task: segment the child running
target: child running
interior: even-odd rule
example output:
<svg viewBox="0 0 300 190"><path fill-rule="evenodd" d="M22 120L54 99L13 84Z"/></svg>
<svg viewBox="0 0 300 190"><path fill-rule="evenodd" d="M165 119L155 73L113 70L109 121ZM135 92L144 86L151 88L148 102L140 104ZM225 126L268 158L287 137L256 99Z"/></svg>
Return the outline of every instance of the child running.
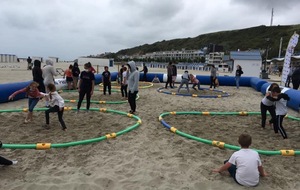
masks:
<svg viewBox="0 0 300 190"><path fill-rule="evenodd" d="M77 112L78 114L84 97L86 94L86 109L88 113L90 106L90 99L93 94L95 81L95 77L93 72L91 71L91 67L92 67L90 62L87 63L83 65L85 70L81 72L80 77L79 85L78 89L79 95L79 100L77 106Z"/></svg>
<svg viewBox="0 0 300 190"><path fill-rule="evenodd" d="M40 99L40 98L44 97L44 93L41 93L38 89L38 85L40 85L36 82L31 82L28 86L15 92L11 95L10 95L8 99L11 100L13 100L15 96L21 93L24 93L25 91L27 98L28 96L28 112L26 117L24 123L28 123L32 121L33 117L33 110L36 105Z"/></svg>
<svg viewBox="0 0 300 190"><path fill-rule="evenodd" d="M267 98L272 101L275 101L276 123L274 127L274 132L276 133L280 132L283 138L283 139L287 139L287 135L284 128L283 127L282 122L283 124L283 120L287 113L287 101L291 100L290 99L290 98L287 94L281 93L281 89L278 87L274 87L272 90L272 96L268 96Z"/></svg>
<svg viewBox="0 0 300 190"><path fill-rule="evenodd" d="M224 165L220 168L218 169L214 169L213 172L217 172L220 173L227 170L237 183L244 186L250 187L257 186L259 182L259 176L265 177L267 175L264 170L262 164L261 160L258 153L254 150L250 149L249 148L252 142L252 139L250 135L246 134L241 134L239 137L238 142L242 148L238 151L234 152L231 156L229 160L224 161Z"/></svg>
<svg viewBox="0 0 300 190"><path fill-rule="evenodd" d="M46 95L46 98L49 102L50 108L45 111L46 121L46 125L42 126L46 129L48 129L50 128L49 123L50 117L49 119L49 114L53 112L57 112L59 121L61 125L62 129L62 130L66 131L67 128L63 119L64 105L64 100L58 93L54 84L49 84L47 87L49 91L49 94Z"/></svg>

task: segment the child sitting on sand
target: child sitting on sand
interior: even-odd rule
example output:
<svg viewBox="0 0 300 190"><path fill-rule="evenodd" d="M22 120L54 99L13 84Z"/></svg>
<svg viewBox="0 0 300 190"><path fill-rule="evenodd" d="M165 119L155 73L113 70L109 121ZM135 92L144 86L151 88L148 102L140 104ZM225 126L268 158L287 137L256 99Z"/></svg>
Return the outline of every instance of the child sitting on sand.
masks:
<svg viewBox="0 0 300 190"><path fill-rule="evenodd" d="M63 119L64 105L64 101L62 97L60 96L56 90L56 89L55 85L51 84L50 83L47 87L49 91L49 94L46 95L46 98L49 102L50 108L45 111L46 121L46 125L42 126L47 129L49 129L50 128L49 123L49 114L52 112L57 112L60 124L61 124L62 130L64 130L64 132L67 128Z"/></svg>
<svg viewBox="0 0 300 190"><path fill-rule="evenodd" d="M241 185L249 187L253 186L257 186L259 182L259 175L263 177L267 176L263 168L261 160L258 153L254 150L248 148L252 144L252 139L250 135L246 134L241 134L239 137L238 141L241 147L241 149L240 150L233 153L229 160L224 161L224 165L220 168L218 169L214 169L213 172L217 172L220 173L227 170L237 183Z"/></svg>
<svg viewBox="0 0 300 190"><path fill-rule="evenodd" d="M200 81L192 74L188 75L190 76L190 79L193 85L192 87L195 91L196 90L195 86L197 85L199 91L200 89Z"/></svg>
<svg viewBox="0 0 300 190"><path fill-rule="evenodd" d="M24 123L27 123L32 121L33 117L33 110L36 105L40 99L40 98L44 97L44 93L41 93L38 89L39 84L36 82L31 82L28 86L15 92L11 95L10 95L8 99L11 100L18 94L23 93L25 92L27 97L28 97L28 109L29 109L26 117Z"/></svg>

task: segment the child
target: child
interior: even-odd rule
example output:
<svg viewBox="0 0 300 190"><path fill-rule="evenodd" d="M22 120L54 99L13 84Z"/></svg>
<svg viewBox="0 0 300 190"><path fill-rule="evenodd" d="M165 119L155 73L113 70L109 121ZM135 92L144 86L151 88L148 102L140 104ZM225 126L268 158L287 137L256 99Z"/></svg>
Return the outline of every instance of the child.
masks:
<svg viewBox="0 0 300 190"><path fill-rule="evenodd" d="M189 94L189 86L188 88L190 77L188 73L188 71L184 71L184 74L180 77L182 78L181 83L177 91L179 94L181 87L182 89L183 84L185 84L188 92Z"/></svg>
<svg viewBox="0 0 300 190"><path fill-rule="evenodd" d="M239 137L238 141L241 147L242 148L238 151L234 152L228 161L226 160L221 168L217 169L214 169L213 172L217 172L219 173L227 170L237 183L241 185L249 187L253 186L257 186L259 182L259 174L263 177L267 176L267 175L264 170L258 153L248 147L252 144L252 139L250 135L246 134L241 134Z"/></svg>
<svg viewBox="0 0 300 190"><path fill-rule="evenodd" d="M188 75L190 76L191 81L193 85L192 89L193 88L195 90L196 90L195 86L197 85L199 91L200 89L200 81L192 74Z"/></svg>
<svg viewBox="0 0 300 190"><path fill-rule="evenodd" d="M283 120L287 113L287 101L291 100L290 99L288 95L283 93L281 93L281 89L278 87L274 87L272 90L272 96L268 96L267 98L272 101L275 101L276 122L276 123L274 126L274 132L277 133L278 133L278 129L284 139L287 139L287 135L284 129L282 124Z"/></svg>
<svg viewBox="0 0 300 190"><path fill-rule="evenodd" d="M11 95L10 95L8 99L11 100L18 94L26 92L26 96L28 97L28 108L29 110L25 119L24 123L27 123L32 121L33 117L33 110L36 105L42 96L43 98L44 96L45 95L38 90L38 85L40 85L36 82L31 82L28 86L22 89L15 92Z"/></svg>
<svg viewBox="0 0 300 190"><path fill-rule="evenodd" d="M155 75L152 81L152 83L160 83L160 81L158 77L156 76L158 75Z"/></svg>
<svg viewBox="0 0 300 190"><path fill-rule="evenodd" d="M84 97L86 94L86 110L89 111L90 105L90 99L93 94L95 81L95 77L93 72L91 72L91 65L89 62L83 65L85 70L81 72L80 77L79 86L78 84L79 100L77 106L77 114L79 111Z"/></svg>
<svg viewBox="0 0 300 190"><path fill-rule="evenodd" d="M67 128L63 119L64 106L64 102L63 98L59 95L54 84L49 84L47 87L49 92L50 93L46 95L46 98L49 102L50 108L45 111L46 121L46 125L42 126L47 129L49 129L50 128L49 123L49 114L53 112L57 112L60 124L61 124L62 130L66 131Z"/></svg>
<svg viewBox="0 0 300 190"><path fill-rule="evenodd" d="M111 94L111 75L109 71L108 70L108 66L105 66L104 68L104 72L102 74L103 92L103 94L106 95L106 89L108 86L108 91L110 96Z"/></svg>
<svg viewBox="0 0 300 190"><path fill-rule="evenodd" d="M261 124L262 128L265 128L266 119L267 115L266 114L268 110L271 116L271 121L270 119L269 124L272 124L273 122L273 128L275 128L276 115L275 110L274 102L268 99L267 97L271 95L271 92L274 87L278 87L280 86L276 83L272 83L269 88L268 91L265 96L262 100L260 105L261 115Z"/></svg>
<svg viewBox="0 0 300 190"><path fill-rule="evenodd" d="M66 81L68 86L68 90L71 90L72 88L72 84L73 80L72 73L73 65L70 65L68 69L65 70L63 77L64 79L66 76Z"/></svg>
<svg viewBox="0 0 300 190"><path fill-rule="evenodd" d="M121 86L121 91L122 97L126 96L124 97L127 98L127 91L128 83L127 79L128 81L127 77L128 79L127 72L127 67L123 67L122 71L123 71L122 75L121 79L122 77Z"/></svg>
<svg viewBox="0 0 300 190"><path fill-rule="evenodd" d="M0 165L8 165L6 166L10 165L14 165L18 163L18 161L14 160L9 160L1 156L0 157ZM0 149L2 147L2 143L0 140Z"/></svg>

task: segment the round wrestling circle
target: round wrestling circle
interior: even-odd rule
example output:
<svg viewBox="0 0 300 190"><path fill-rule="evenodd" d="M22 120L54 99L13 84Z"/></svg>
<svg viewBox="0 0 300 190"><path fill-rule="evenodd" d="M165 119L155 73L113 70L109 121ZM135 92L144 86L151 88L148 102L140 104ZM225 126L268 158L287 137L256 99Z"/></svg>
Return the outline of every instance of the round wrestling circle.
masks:
<svg viewBox="0 0 300 190"><path fill-rule="evenodd" d="M2 148L11 149L31 149L44 150L52 148L64 148L72 146L82 145L99 142L104 140L107 139L115 138L119 136L129 132L135 129L140 126L142 122L140 118L138 116L128 113L116 110L109 109L103 108L90 108L90 111L108 113L116 114L128 117L136 120L136 124L129 126L122 130L117 132L113 132L99 137L89 139L70 142L60 143L41 142L33 144L4 144L3 143ZM17 112L28 112L28 108L23 108L25 109L18 109L0 110L0 114L1 113L10 112L8 113ZM64 109L65 111L76 110L76 108L69 107L65 107ZM37 108L33 110L36 111L44 111L48 109L46 108Z"/></svg>
<svg viewBox="0 0 300 190"><path fill-rule="evenodd" d="M105 100L90 100L90 103L93 104L121 104L128 103L128 100L111 101ZM78 103L78 100L74 99L65 99L63 100L67 103ZM60 90L59 93L68 92L79 92L76 90ZM120 92L120 90L116 90L112 89L111 92ZM136 99L137 101L140 98L138 93ZM86 100L83 100L82 103L86 103Z"/></svg>
<svg viewBox="0 0 300 190"><path fill-rule="evenodd" d="M173 111L175 112L167 112L163 113L159 116L159 120L164 127L165 127L172 132L176 134L199 142L218 147L218 148L225 149L223 148L234 150L240 150L240 147L216 140L210 140L191 135L183 132L179 130L175 127L174 126L170 126L163 118L166 116L175 115L188 115L211 116L215 115L232 116L234 115L239 116L260 115L262 113L258 112L195 112L197 111L189 112L190 111L182 112L177 112ZM273 155L292 156L300 155L300 150L263 150L253 149L255 150L260 154L265 155L269 155L269 156ZM291 116L286 116L286 118L297 121L300 121L300 118L295 117Z"/></svg>
<svg viewBox="0 0 300 190"><path fill-rule="evenodd" d="M225 91L218 90L207 88L200 88L200 90L194 90L192 87L189 91L193 93L178 93L176 89L177 88L174 88L170 91L164 88L165 87L161 87L157 89L158 92L170 95L187 96L202 98L219 98L228 97L229 95L230 94Z"/></svg>
<svg viewBox="0 0 300 190"><path fill-rule="evenodd" d="M151 82L139 81L139 89L151 88L153 85L153 83ZM111 82L111 88L114 89L120 89L121 87L119 83L118 85L118 83L114 81L115 82ZM99 86L103 88L103 83L100 83Z"/></svg>

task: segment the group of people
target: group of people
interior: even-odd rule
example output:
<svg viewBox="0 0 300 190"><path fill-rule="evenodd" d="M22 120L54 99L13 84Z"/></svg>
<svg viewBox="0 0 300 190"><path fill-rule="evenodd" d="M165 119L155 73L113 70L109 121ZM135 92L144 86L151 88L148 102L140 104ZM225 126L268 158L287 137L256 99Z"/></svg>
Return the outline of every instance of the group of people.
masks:
<svg viewBox="0 0 300 190"><path fill-rule="evenodd" d="M52 73L52 77L56 75L53 71L51 62L46 62L47 66L42 70L38 70L40 63L36 62L33 71L34 81L27 87L13 93L9 98L11 101L18 93L26 92L28 99L28 103L29 111L25 119L25 123L31 122L33 118L32 113L35 106L42 97L49 101L50 108L45 111L46 123L45 128L49 128L49 113L57 111L59 120L63 130L66 130L67 128L63 120L64 102L63 98L57 93L53 80L50 76L46 76L45 73ZM241 149L232 154L229 159L224 161L224 165L217 169L211 171L219 173L228 171L237 183L244 186L257 186L259 182L259 176L263 177L268 175L263 168L261 160L257 152L249 148L252 142L251 136L247 134L241 134L238 139ZM280 133L285 140L287 135L282 124L283 120L287 113L287 101L290 99L288 95L282 92L278 84L272 83L269 88L260 105L261 111L261 127L265 129L266 123L267 110L271 116L268 124L272 124L275 133ZM138 92L139 80L139 72L134 62L131 61L127 64L122 66L119 76L121 76L120 80L122 96L127 97L131 108L129 112L134 114L136 110L136 96ZM95 77L92 71L90 63L85 63L84 70L80 74L80 78L78 87L79 99L77 106L78 113L83 99L85 95L87 100L86 109L88 112L90 105L90 99L93 94L95 82ZM200 89L200 84L199 80L187 71L185 71L182 78L178 91L178 93L184 84L185 84L189 93L188 83L192 81L194 90L196 86ZM106 93L106 88L108 88L108 93L111 94L111 75L106 66L102 75L103 89L105 95ZM169 85L173 89L176 78L172 78L175 72L177 77L176 66L170 62L168 66L168 79L165 88ZM216 87L215 83L216 75L216 69L212 65L211 76L211 88ZM239 88L239 78L243 73L242 69L238 64L236 72L236 76L237 88ZM5 165L17 164L17 161L13 161L0 157L0 164ZM45 92L41 87L41 76L45 77L43 83L47 87ZM0 141L0 147L3 145Z"/></svg>

